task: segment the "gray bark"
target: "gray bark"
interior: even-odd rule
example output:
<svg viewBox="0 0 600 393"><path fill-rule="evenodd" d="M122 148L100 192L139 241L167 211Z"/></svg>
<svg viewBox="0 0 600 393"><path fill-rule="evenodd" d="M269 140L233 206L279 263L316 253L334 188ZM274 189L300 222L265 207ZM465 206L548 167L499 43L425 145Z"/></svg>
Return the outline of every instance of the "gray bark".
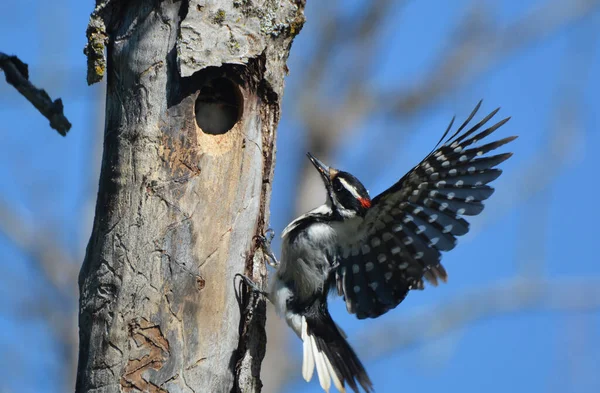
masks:
<svg viewBox="0 0 600 393"><path fill-rule="evenodd" d="M266 268L254 237L266 229L274 161L274 143L289 49L303 22L303 2L288 0L195 1L99 0L88 27L88 81L92 83L107 75L107 96L104 150L94 225L79 279L80 293L80 346L76 392L258 392L261 388L259 374L265 348L265 301L234 284L235 273L244 273L261 285L266 281ZM237 122L230 131L219 135L206 134L196 123L197 98L204 87L216 79L231 81L216 88L234 91Z"/></svg>

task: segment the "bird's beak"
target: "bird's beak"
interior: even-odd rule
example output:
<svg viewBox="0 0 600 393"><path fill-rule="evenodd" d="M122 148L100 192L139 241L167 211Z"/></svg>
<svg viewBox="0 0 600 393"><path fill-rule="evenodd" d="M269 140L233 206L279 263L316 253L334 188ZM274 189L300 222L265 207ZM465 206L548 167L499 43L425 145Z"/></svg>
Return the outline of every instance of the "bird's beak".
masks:
<svg viewBox="0 0 600 393"><path fill-rule="evenodd" d="M310 153L307 153L307 155L311 161L312 163L319 172L321 175L326 185L327 185L331 184L331 180L336 171L328 166L326 165L315 157Z"/></svg>

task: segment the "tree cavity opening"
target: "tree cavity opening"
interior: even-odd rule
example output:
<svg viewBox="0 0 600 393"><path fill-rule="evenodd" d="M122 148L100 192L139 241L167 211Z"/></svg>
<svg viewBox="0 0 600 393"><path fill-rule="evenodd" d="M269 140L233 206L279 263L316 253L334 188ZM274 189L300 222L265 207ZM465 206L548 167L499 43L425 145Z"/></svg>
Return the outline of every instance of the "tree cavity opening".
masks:
<svg viewBox="0 0 600 393"><path fill-rule="evenodd" d="M231 80L221 77L210 80L200 88L200 92L195 103L195 116L197 125L205 134L219 135L224 134L233 128L242 115L243 99L239 88Z"/></svg>

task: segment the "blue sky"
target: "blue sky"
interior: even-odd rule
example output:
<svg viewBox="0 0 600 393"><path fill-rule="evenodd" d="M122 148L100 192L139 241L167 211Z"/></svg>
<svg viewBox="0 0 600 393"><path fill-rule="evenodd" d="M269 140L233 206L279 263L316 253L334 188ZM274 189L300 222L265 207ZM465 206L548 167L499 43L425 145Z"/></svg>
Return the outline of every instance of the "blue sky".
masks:
<svg viewBox="0 0 600 393"><path fill-rule="evenodd" d="M600 214L597 208L598 174L595 146L599 146L600 54L598 48L600 13L596 11L575 26L568 26L514 53L466 86L450 94L415 117L401 121L385 116L372 116L360 125L335 153L332 165L356 174L374 195L384 190L422 158L437 141L451 117L465 118L479 99L484 98L481 116L501 105L500 116L512 116L512 120L498 132L498 136L520 135L510 148L516 155L502 166L506 173L495 183L498 191L488 202L483 215L472 220L477 230L461 239L458 247L443 258L451 279L448 284L409 295L405 302L380 320L360 322L347 314L338 300L332 306L334 317L353 338L380 323L389 323L468 291L474 292L515 276L521 259L535 257L541 260L540 274L549 277L600 277L600 267L595 245ZM92 226L83 218L89 212L88 195L96 190L99 157L93 153L103 100L101 86L85 86L85 28L93 6L91 1L59 0L55 2L4 0L0 17L0 51L17 55L30 66L31 81L45 87L53 98L61 97L73 128L65 139L49 128L48 122L2 79L0 88L0 198L29 225L45 222L72 253L81 257ZM599 392L600 380L595 365L600 364L600 312L559 313L535 309L483 319L422 345L365 363L378 392L423 391L503 392ZM62 365L44 322L30 316L38 299L41 280L28 258L0 233L0 265L4 271L0 286L0 391L55 392ZM389 14L374 51L378 65L367 78L369 89L390 91L413 86L431 71L440 50L448 43L448 35L470 3L464 0L453 2L413 1ZM304 156L302 126L293 113L295 82L315 41L314 24L320 2L308 0L307 23L294 44L288 64L290 69L278 137L278 153L272 205L272 225L279 234L293 210L290 182L296 181ZM526 2L511 0L488 4L490 21L503 27L544 1ZM547 149L558 115L557 106L575 105L574 127L558 131L563 142ZM372 166L372 144L385 144L391 132L411 131L396 147L386 146L385 166ZM548 185L536 192L529 192L536 182L521 182L527 170L549 177ZM293 393L319 391L316 380L308 386L298 377L288 390ZM565 160L555 167L546 159L544 169L531 165L541 152ZM368 2L353 0L340 13L348 17L359 13ZM299 341L292 347L295 356L301 357ZM524 192L529 196L525 201L517 197Z"/></svg>

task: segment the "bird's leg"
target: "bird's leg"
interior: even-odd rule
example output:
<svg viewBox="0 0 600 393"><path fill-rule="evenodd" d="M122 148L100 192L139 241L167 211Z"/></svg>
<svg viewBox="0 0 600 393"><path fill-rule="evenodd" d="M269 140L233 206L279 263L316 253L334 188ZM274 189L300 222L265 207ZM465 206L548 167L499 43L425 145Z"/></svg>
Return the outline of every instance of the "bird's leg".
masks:
<svg viewBox="0 0 600 393"><path fill-rule="evenodd" d="M336 257L336 259L331 265L328 271L328 277L331 278L333 277L337 269L340 265L340 263L338 259Z"/></svg>
<svg viewBox="0 0 600 393"><path fill-rule="evenodd" d="M268 292L264 291L259 288L257 284L248 277L239 273L238 273L234 276L236 277L240 277L241 279L251 291L259 294L265 296L268 300Z"/></svg>
<svg viewBox="0 0 600 393"><path fill-rule="evenodd" d="M279 262L276 257L271 248L271 243L275 235L274 229L268 228L264 235L257 236L257 238L263 251L267 257L267 263L273 268L277 269L279 265Z"/></svg>

